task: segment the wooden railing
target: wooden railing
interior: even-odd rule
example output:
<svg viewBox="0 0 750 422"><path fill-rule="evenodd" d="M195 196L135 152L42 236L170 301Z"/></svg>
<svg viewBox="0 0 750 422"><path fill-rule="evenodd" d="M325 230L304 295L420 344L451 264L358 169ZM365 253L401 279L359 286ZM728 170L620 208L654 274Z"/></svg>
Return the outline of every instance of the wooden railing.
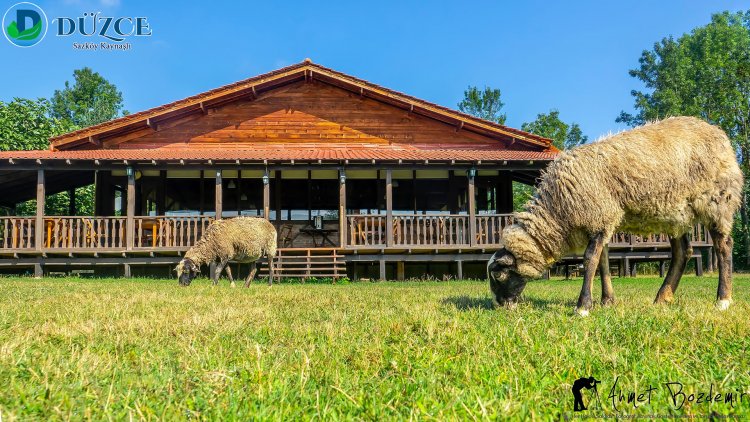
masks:
<svg viewBox="0 0 750 422"><path fill-rule="evenodd" d="M185 249L194 245L214 219L213 217L205 216L157 216L155 217L135 217L134 222L135 228L134 248L158 248Z"/></svg>
<svg viewBox="0 0 750 422"><path fill-rule="evenodd" d="M412 248L417 247L432 248L497 247L502 243L502 230L513 222L512 214L477 215L474 220L474 239L471 235L469 215L417 214L397 214L392 216L390 229L391 241L389 245L388 218L384 215L346 215L347 235L345 248ZM34 217L0 217L0 250L11 251L73 251L82 250L127 251L127 217L74 217L62 216L57 217L44 217L42 231L39 237L42 243L37 249ZM207 216L165 216L133 218L133 250L166 250L181 251L193 246L201 237L214 218ZM630 248L669 247L669 240L666 234L655 234L643 236L617 232L611 239L609 245L616 248ZM707 229L701 225L696 225L690 235L691 241L695 246L711 246L711 239Z"/></svg>
<svg viewBox="0 0 750 422"><path fill-rule="evenodd" d="M44 217L44 224L44 249L113 249L118 250L125 247L126 218L122 217L73 217L62 216L58 217Z"/></svg>
<svg viewBox="0 0 750 422"><path fill-rule="evenodd" d="M34 229L35 221L35 217L0 217L0 235L2 235L2 239L0 242L1 249L10 249L14 250L19 249L35 249L35 234Z"/></svg>

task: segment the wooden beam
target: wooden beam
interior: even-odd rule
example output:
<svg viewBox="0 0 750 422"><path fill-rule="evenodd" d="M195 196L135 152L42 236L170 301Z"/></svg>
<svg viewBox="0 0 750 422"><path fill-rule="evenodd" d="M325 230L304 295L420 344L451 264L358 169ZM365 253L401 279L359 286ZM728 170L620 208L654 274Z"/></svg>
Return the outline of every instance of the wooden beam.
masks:
<svg viewBox="0 0 750 422"><path fill-rule="evenodd" d="M126 246L127 250L132 250L134 246L135 234L135 226L134 218L136 202L135 175L134 169L128 167L127 172L127 199L126 222Z"/></svg>
<svg viewBox="0 0 750 422"><path fill-rule="evenodd" d="M36 207L35 228L35 245L37 251L41 251L44 245L44 234L46 231L44 225L44 217L45 201L46 197L45 192L45 174L43 169L39 169L37 172Z"/></svg>
<svg viewBox="0 0 750 422"><path fill-rule="evenodd" d="M270 180L266 180L264 175L263 190L263 214L264 218L270 221Z"/></svg>
<svg viewBox="0 0 750 422"><path fill-rule="evenodd" d="M339 185L339 227L340 247L346 247L346 231L347 227L346 222L346 193L345 170L340 170Z"/></svg>
<svg viewBox="0 0 750 422"><path fill-rule="evenodd" d="M217 170L215 174L215 219L222 219L223 203L223 197L222 174L221 170Z"/></svg>
<svg viewBox="0 0 750 422"><path fill-rule="evenodd" d="M386 246L393 246L394 241L393 224L393 194L392 173L392 169L388 168L390 169L386 169L386 190L385 194L386 198Z"/></svg>
<svg viewBox="0 0 750 422"><path fill-rule="evenodd" d="M73 188L68 190L69 200L68 215L73 216L77 215L76 208L76 193L75 188Z"/></svg>
<svg viewBox="0 0 750 422"><path fill-rule="evenodd" d="M471 246L475 246L477 242L476 235L476 213L475 182L474 177L468 177L468 201L469 223L469 235L470 237L469 242Z"/></svg>

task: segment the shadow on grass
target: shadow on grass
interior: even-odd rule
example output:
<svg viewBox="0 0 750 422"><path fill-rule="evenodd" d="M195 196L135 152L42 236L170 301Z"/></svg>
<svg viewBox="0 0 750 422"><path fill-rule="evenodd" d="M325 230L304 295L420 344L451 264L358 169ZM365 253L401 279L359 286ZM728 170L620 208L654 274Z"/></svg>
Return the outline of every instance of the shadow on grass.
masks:
<svg viewBox="0 0 750 422"><path fill-rule="evenodd" d="M464 295L460 296L453 296L442 299L441 302L444 305L454 305L458 310L465 311L476 309L490 310L495 309L492 299L487 297L472 297ZM543 308L565 306L573 306L574 302L565 299L553 300L544 299L526 296L521 299L521 303L525 303L529 304L534 308Z"/></svg>
<svg viewBox="0 0 750 422"><path fill-rule="evenodd" d="M441 302L444 305L453 305L458 309L464 311L475 309L483 309L490 310L494 308L493 301L487 297L472 297L463 295L461 296L453 296L442 299Z"/></svg>

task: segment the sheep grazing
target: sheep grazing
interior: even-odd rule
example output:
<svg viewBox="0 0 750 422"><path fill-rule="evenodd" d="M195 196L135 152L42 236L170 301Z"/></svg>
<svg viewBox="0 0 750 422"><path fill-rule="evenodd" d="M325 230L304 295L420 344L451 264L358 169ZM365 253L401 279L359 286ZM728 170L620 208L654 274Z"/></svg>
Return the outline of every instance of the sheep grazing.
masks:
<svg viewBox="0 0 750 422"><path fill-rule="evenodd" d="M277 232L273 225L264 218L248 217L238 217L230 219L214 221L206 230L202 237L187 252L176 268L180 284L187 287L199 273L201 265L213 263L217 264L213 277L213 285L217 284L222 271L225 269L233 288L235 284L228 264L231 261L251 264L251 270L245 282L245 287L249 286L257 271L256 262L265 255L268 259L269 275L268 283L272 285L273 275L273 259L276 254L277 244Z"/></svg>
<svg viewBox="0 0 750 422"><path fill-rule="evenodd" d="M503 231L504 247L497 251L488 263L490 286L498 304L513 307L529 279L537 278L566 252L584 250L584 280L576 311L586 316L592 306L592 282L607 243L616 230L637 234L667 233L670 237L672 257L667 274L654 303L667 303L671 301L692 252L689 235L695 223L701 223L709 229L718 258L719 280L716 305L721 311L729 307L732 291L732 230L733 218L740 205L743 177L730 142L723 131L697 118L675 117L636 128L560 154L543 175L535 196L516 217L515 223ZM613 303L614 297L606 256L601 260L602 280L602 304Z"/></svg>

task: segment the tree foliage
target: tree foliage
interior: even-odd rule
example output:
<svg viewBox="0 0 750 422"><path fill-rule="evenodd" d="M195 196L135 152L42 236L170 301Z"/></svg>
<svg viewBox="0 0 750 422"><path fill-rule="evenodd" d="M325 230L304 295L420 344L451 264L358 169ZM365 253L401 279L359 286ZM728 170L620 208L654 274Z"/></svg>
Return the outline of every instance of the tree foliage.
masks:
<svg viewBox="0 0 750 422"><path fill-rule="evenodd" d="M34 100L17 98L8 103L0 102L0 150L18 150L47 149L49 145L48 139L67 132L96 124L118 117L123 106L122 95L115 86L100 75L88 68L74 70L74 84L66 81L64 89L55 91L51 100L41 99ZM69 215L69 192L61 192L47 197L45 203L45 215ZM94 186L84 186L76 189L76 207L78 215L93 215ZM19 215L33 215L36 211L36 201L32 200L17 205L15 212Z"/></svg>
<svg viewBox="0 0 750 422"><path fill-rule="evenodd" d="M464 93L464 99L458 105L459 110L463 112L483 119L501 124L504 124L507 116L500 112L504 105L501 99L501 91L498 89L493 89L489 87L485 87L482 91L477 88L470 85Z"/></svg>
<svg viewBox="0 0 750 422"><path fill-rule="evenodd" d="M66 80L64 89L55 91L51 101L52 110L51 117L65 120L80 128L93 125L107 121L119 116L123 106L123 100L121 92L117 90L116 86L108 81L98 73L93 71L89 67L74 70L74 81L72 85Z"/></svg>
<svg viewBox="0 0 750 422"><path fill-rule="evenodd" d="M746 179L750 176L750 57L750 11L733 13L725 12L713 15L710 23L678 38L668 37L656 43L652 50L643 51L639 61L639 67L629 71L630 75L643 83L646 89L631 91L635 101L635 113L622 112L616 120L634 126L649 121L675 115L688 115L700 117L722 128L732 140ZM748 226L747 191L746 185L741 212L742 224L738 233L743 239L739 249L743 249L746 265L750 265L750 231Z"/></svg>
<svg viewBox="0 0 750 422"><path fill-rule="evenodd" d="M533 122L523 123L521 127L524 131L548 138L552 139L555 146L560 149L568 149L587 142L588 137L584 135L578 124L574 123L569 124L564 122L560 119L558 110L553 109L548 113L544 113L538 114L536 119Z"/></svg>
<svg viewBox="0 0 750 422"><path fill-rule="evenodd" d="M22 150L47 149L49 145L48 138L72 130L73 126L69 122L56 118L50 117L51 106L48 100L42 98L35 100L20 98L15 98L7 103L0 101L0 150Z"/></svg>

